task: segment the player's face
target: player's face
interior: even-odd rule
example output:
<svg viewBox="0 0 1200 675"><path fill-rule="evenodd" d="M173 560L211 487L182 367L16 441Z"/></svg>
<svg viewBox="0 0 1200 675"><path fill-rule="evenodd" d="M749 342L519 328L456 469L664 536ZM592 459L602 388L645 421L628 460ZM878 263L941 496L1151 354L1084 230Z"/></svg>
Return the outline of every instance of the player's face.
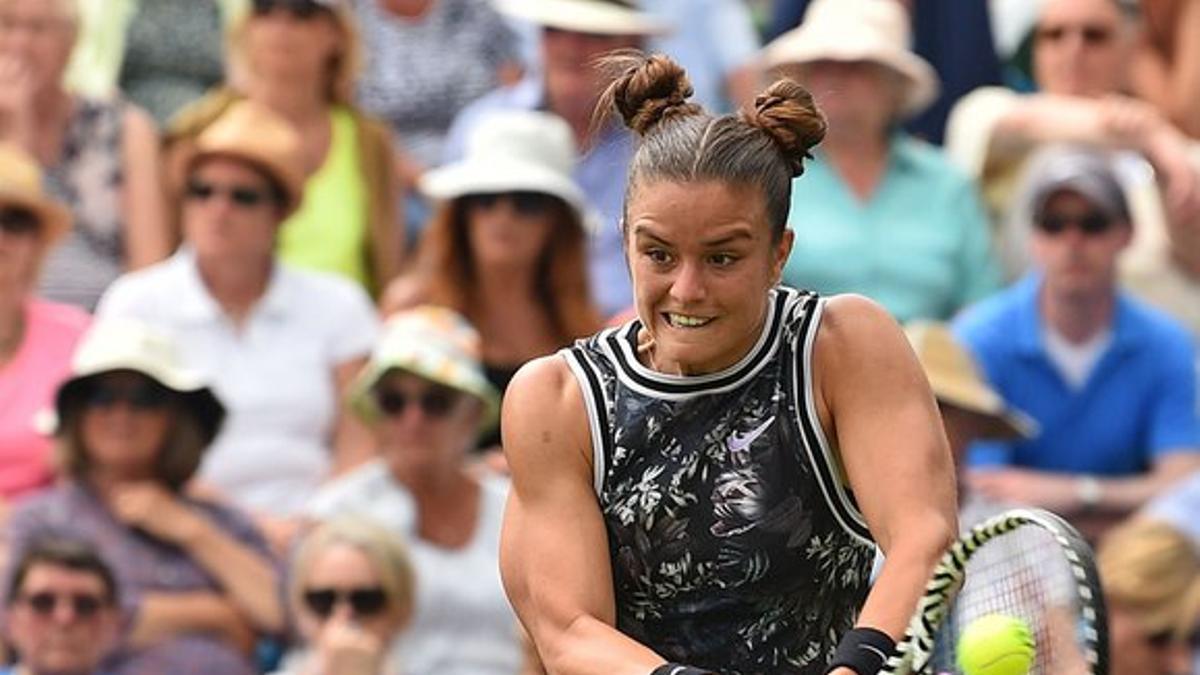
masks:
<svg viewBox="0 0 1200 675"><path fill-rule="evenodd" d="M662 372L681 375L710 373L734 364L751 349L759 335L765 316L768 291L778 282L792 244L792 234L789 230L774 242L761 191L753 187L731 186L718 182L681 183L657 182L635 187L626 208L626 245L638 314L644 326L642 355L649 365Z"/></svg>

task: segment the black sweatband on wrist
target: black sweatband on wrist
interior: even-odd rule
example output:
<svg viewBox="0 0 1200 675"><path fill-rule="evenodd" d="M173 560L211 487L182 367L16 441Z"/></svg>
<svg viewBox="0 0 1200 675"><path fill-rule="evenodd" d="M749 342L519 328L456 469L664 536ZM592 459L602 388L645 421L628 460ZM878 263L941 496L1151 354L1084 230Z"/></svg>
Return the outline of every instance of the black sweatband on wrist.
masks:
<svg viewBox="0 0 1200 675"><path fill-rule="evenodd" d="M666 663L653 670L650 675L718 675L714 672L677 663Z"/></svg>
<svg viewBox="0 0 1200 675"><path fill-rule="evenodd" d="M844 634L838 645L833 658L825 672L829 673L840 667L848 668L859 675L876 675L885 664L895 650L895 642L886 634L876 629L867 627L856 627Z"/></svg>

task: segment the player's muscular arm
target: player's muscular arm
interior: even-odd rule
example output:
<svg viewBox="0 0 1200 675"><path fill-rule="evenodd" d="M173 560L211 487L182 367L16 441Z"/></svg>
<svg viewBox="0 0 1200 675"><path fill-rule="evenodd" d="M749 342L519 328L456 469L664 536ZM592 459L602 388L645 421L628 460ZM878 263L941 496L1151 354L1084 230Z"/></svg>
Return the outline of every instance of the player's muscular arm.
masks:
<svg viewBox="0 0 1200 675"><path fill-rule="evenodd" d="M556 355L531 362L520 371L505 394L503 416L503 442L512 476L512 487L505 515L500 554L501 572L506 591L521 620L532 637L547 671L553 675L646 675L665 661L651 650L615 630L615 608L605 528L592 485L591 443L582 395L566 363Z"/></svg>
<svg viewBox="0 0 1200 675"><path fill-rule="evenodd" d="M914 353L896 323L876 304L858 296L841 296L830 300L817 339L814 361L815 384L827 429L832 429L850 485L872 533L888 559L860 615L859 624L883 630L895 640L902 636L935 563L956 535L957 526L954 470L933 395Z"/></svg>

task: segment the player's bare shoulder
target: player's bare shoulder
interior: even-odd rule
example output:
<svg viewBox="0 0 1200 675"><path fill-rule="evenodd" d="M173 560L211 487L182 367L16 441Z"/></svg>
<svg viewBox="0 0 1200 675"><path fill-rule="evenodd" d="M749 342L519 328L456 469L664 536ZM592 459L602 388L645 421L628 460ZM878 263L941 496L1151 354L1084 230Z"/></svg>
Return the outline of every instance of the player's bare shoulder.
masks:
<svg viewBox="0 0 1200 675"><path fill-rule="evenodd" d="M815 353L818 361L818 368L840 370L840 366L861 359L884 355L904 346L906 342L901 329L894 318L878 302L857 294L840 294L827 297L816 341Z"/></svg>
<svg viewBox="0 0 1200 675"><path fill-rule="evenodd" d="M574 467L587 476L591 473L591 439L582 392L566 361L558 354L537 358L524 365L514 377L505 393L502 412L503 446L515 480L519 481L524 473L542 474L550 470L561 471Z"/></svg>

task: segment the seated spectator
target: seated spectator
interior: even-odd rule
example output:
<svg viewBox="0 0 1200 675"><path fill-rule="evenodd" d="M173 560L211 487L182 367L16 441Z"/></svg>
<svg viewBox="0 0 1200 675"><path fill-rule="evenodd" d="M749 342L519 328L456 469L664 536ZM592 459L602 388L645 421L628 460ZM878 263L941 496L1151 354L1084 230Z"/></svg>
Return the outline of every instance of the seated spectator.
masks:
<svg viewBox="0 0 1200 675"><path fill-rule="evenodd" d="M488 0L359 0L354 6L363 29L365 46L371 56L359 85L359 99L365 109L389 123L402 150L400 155L401 174L406 184L415 188L421 173L442 163L444 139L456 115L471 102L499 87L519 81L522 70L516 37Z"/></svg>
<svg viewBox="0 0 1200 675"><path fill-rule="evenodd" d="M498 566L499 537L507 489L506 480L470 469L465 460L479 432L495 424L498 410L496 393L487 381L479 361L480 336L456 313L441 307L421 307L394 315L353 391L355 409L372 423L381 457L323 488L309 508L318 519L346 513L371 517L408 542L417 576L415 616L396 644L396 655L406 672L454 675L513 675L522 664L522 646L514 614L502 589Z"/></svg>
<svg viewBox="0 0 1200 675"><path fill-rule="evenodd" d="M639 47L646 38L666 32L666 24L647 13L632 9L633 3L602 0L505 0L497 6L509 16L533 22L541 28L541 72L531 73L520 82L487 95L461 111L449 133L445 154L446 161L460 160L475 127L484 119L503 110L545 110L562 118L569 124L581 153L573 178L600 214L600 227L589 242L589 274L595 299L603 315L609 317L630 307L633 300L620 227L627 170L634 148L634 139L621 125L611 124L593 128L593 114L603 89L603 81L593 64L597 58L619 48Z"/></svg>
<svg viewBox="0 0 1200 675"><path fill-rule="evenodd" d="M331 520L306 534L293 559L289 576L290 600L304 644L300 651L290 656L286 665L277 675L393 675L421 672L407 668L403 661L395 661L391 646L398 632L412 618L415 580L408 553L399 536L366 519L348 517Z"/></svg>
<svg viewBox="0 0 1200 675"><path fill-rule="evenodd" d="M301 144L294 166L304 183L304 197L282 225L276 244L280 259L300 267L336 273L354 281L374 295L401 271L404 245L397 213L398 193L390 131L381 123L361 113L351 101L360 63L360 45L349 0L253 0L253 10L231 28L231 76L227 87L217 90L180 113L167 134L172 160L189 152L192 142L239 100L248 99L267 108L293 125Z"/></svg>
<svg viewBox="0 0 1200 675"><path fill-rule="evenodd" d="M17 654L15 666L0 669L0 675L102 675L102 661L117 645L121 619L117 603L118 593L116 578L108 564L87 544L70 540L47 539L32 542L13 566L14 570L6 590L5 635Z"/></svg>
<svg viewBox="0 0 1200 675"><path fill-rule="evenodd" d="M948 122L946 142L947 153L980 182L992 219L999 252L1009 276L1021 276L1029 266L1026 215L1013 211L1013 204L1024 202L1017 193L1018 179L1032 151L1044 143L1080 143L1121 150L1118 177L1125 187L1137 238L1163 230L1166 219L1189 218L1200 206L1200 186L1187 139L1150 104L1125 96L1137 30L1116 0L1048 0L1042 4L1033 39L1034 78L1041 91L1030 95L994 87L981 88L963 98L954 108Z"/></svg>
<svg viewBox="0 0 1200 675"><path fill-rule="evenodd" d="M934 148L897 129L899 121L924 109L934 100L938 87L937 75L925 61L908 51L908 18L902 6L892 0L815 0L802 25L764 48L765 65L802 82L815 96L828 121L827 135L802 179L793 182L790 224L796 243L784 271L785 284L826 294L857 292L878 301L899 320L948 319L961 308L997 289L1000 279L999 265L992 252L987 219L972 182Z"/></svg>
<svg viewBox="0 0 1200 675"><path fill-rule="evenodd" d="M1176 126L1192 138L1200 138L1200 53L1197 49L1200 45L1194 38L1200 33L1200 4L1192 0L1140 0L1142 34L1133 57L1130 82L1132 93L1151 103Z"/></svg>
<svg viewBox="0 0 1200 675"><path fill-rule="evenodd" d="M201 482L241 507L255 513L273 541L282 546L294 531L292 517L331 471L351 466L370 453L369 437L342 412L342 393L366 359L378 326L369 298L353 283L331 275L294 269L278 261L274 252L281 223L299 206L304 193L299 144L293 127L261 105L244 100L231 107L199 136L176 176L186 246L170 260L119 279L102 301L99 316L134 316L171 332L189 362L206 374L230 409L230 420L200 467Z"/></svg>
<svg viewBox="0 0 1200 675"><path fill-rule="evenodd" d="M36 427L36 415L50 404L55 390L68 373L71 355L89 320L87 315L77 308L37 299L33 294L39 269L48 251L71 230L71 213L43 192L39 166L21 150L8 144L0 148L0 402L0 513L0 524L11 500L50 484L53 478L50 442Z"/></svg>
<svg viewBox="0 0 1200 675"><path fill-rule="evenodd" d="M929 322L914 322L905 327L906 333L920 361L934 393L959 478L959 525L965 530L1002 510L1003 505L992 502L971 490L965 479L967 450L976 441L1009 441L1029 439L1034 436L1038 425L1021 412L1011 409L983 377L971 356L958 342L945 324Z"/></svg>
<svg viewBox="0 0 1200 675"><path fill-rule="evenodd" d="M474 133L465 160L425 174L421 186L441 202L421 241L417 270L393 285L384 301L384 314L426 303L448 307L463 315L482 332L482 361L489 380L502 393L518 368L530 359L553 352L599 329L600 321L591 300L585 268L588 213L584 196L569 174L576 160L570 128L559 118L542 112L502 112L482 122ZM499 434L493 434L484 445L498 445Z"/></svg>
<svg viewBox="0 0 1200 675"><path fill-rule="evenodd" d="M234 675L255 673L250 653L257 635L278 634L285 625L278 578L266 541L242 514L212 502L188 497L182 491L221 425L225 410L201 376L183 367L172 341L137 321L98 321L85 337L74 359L71 378L59 388L55 401L57 420L56 445L64 482L19 504L13 513L9 531L11 560L21 561L35 540L48 535L89 541L112 567L120 583L122 604L130 613L131 627L108 667L117 675L201 672ZM16 576L10 566L7 579Z"/></svg>
<svg viewBox="0 0 1200 675"><path fill-rule="evenodd" d="M108 284L124 270L145 266L168 256L172 243L164 225L164 208L159 173L158 143L153 123L145 113L119 100L94 100L67 93L62 86L63 73L77 33L77 15L74 0L0 0L0 91L0 140L18 145L46 168L45 185L53 196L67 205L74 214L75 226L63 243L50 254L43 268L40 294L51 300L70 303L91 310Z"/></svg>
<svg viewBox="0 0 1200 675"><path fill-rule="evenodd" d="M982 469L970 477L971 487L989 498L1049 508L1073 519L1086 534L1097 535L1105 525L1140 507L1150 497L1200 465L1193 344L1186 332L1174 321L1124 294L1116 283L1116 259L1132 238L1128 208L1107 154L1078 148L1050 147L1031 162L1032 255L1042 269L964 313L955 323L956 334L970 349L1006 402L1029 413L1041 427L1040 435L1029 441L973 447L971 462Z"/></svg>
<svg viewBox="0 0 1200 675"><path fill-rule="evenodd" d="M1096 556L1108 616L1110 667L1110 675L1175 675L1194 672L1191 651L1200 622L1200 555L1191 540L1167 523L1138 518L1114 528L1102 541Z"/></svg>

